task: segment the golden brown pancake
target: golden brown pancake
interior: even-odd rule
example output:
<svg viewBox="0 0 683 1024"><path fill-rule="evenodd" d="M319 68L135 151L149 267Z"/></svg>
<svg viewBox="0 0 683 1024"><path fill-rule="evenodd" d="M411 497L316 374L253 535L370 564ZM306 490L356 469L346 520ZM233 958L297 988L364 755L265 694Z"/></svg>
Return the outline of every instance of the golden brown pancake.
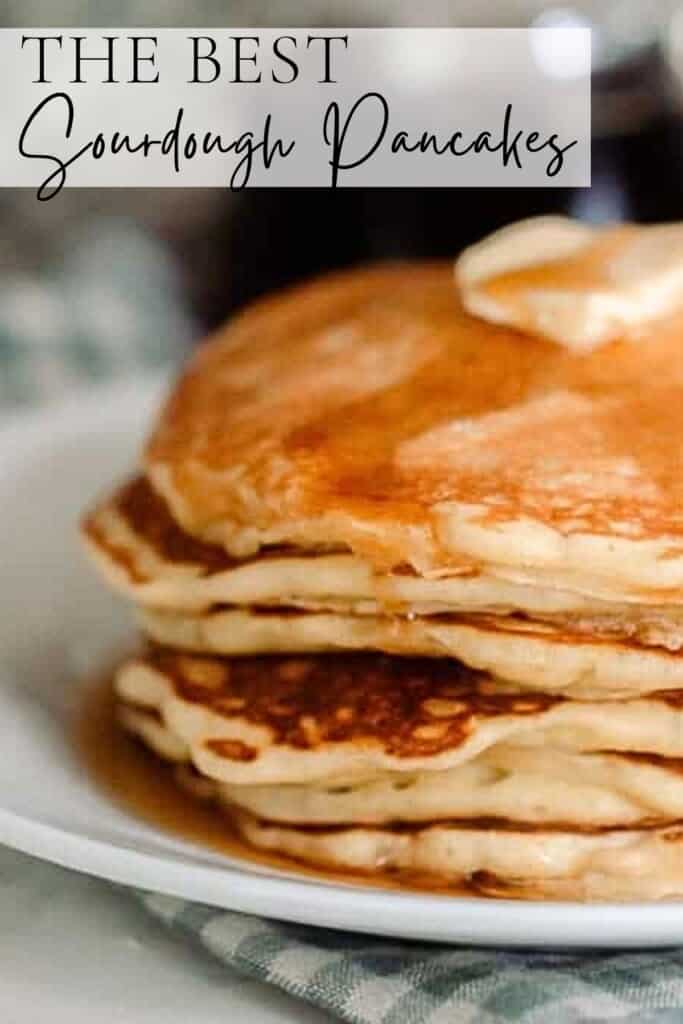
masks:
<svg viewBox="0 0 683 1024"><path fill-rule="evenodd" d="M316 783L234 784L200 773L191 765L191 748L174 734L157 711L121 700L118 705L119 723L160 757L178 765L180 782L230 808L241 808L263 821L299 827L414 824L440 822L476 822L478 826L529 828L583 832L616 827L656 827L677 822L683 818L683 759L622 752L576 752L554 747L509 743L494 743L451 769L385 772L368 779L323 780Z"/></svg>
<svg viewBox="0 0 683 1024"><path fill-rule="evenodd" d="M301 783L366 779L390 772L440 771L460 765L496 744L544 747L577 752L638 752L674 758L683 757L683 690L604 705L599 702L577 701L535 693L510 692L485 675L446 659L392 658L374 654L295 657L207 658L154 649L124 664L115 679L118 698L136 708L155 711L169 731L187 747L193 762L203 775L234 785Z"/></svg>
<svg viewBox="0 0 683 1024"><path fill-rule="evenodd" d="M217 608L197 615L144 608L139 615L141 628L155 643L184 651L214 655L236 655L377 650L400 656L420 655L438 658L455 658L474 669L481 670L517 688L584 698L612 700L644 693L683 688L683 654L629 640L594 635L561 626L510 616L461 615L431 616L375 616L259 608Z"/></svg>
<svg viewBox="0 0 683 1024"><path fill-rule="evenodd" d="M404 265L339 274L261 301L233 320L195 355L167 403L147 448L148 477L186 531L242 557L272 543L348 548L383 570L406 562L421 573L448 571L464 563L537 567L655 591L679 601L683 582L683 487L678 454L683 428L683 369L679 356L683 316L677 315L650 327L639 343L613 342L587 355L468 316L458 300L450 266Z"/></svg>
<svg viewBox="0 0 683 1024"><path fill-rule="evenodd" d="M607 716L600 705L501 692L490 681L441 662L362 656L338 658L200 659L154 650L124 666L117 678L122 723L164 758L180 763L180 776L196 794L224 805L241 836L252 845L319 867L448 887L466 883L490 894L581 899L660 898L683 895L683 857L679 823L683 806L682 694L671 694L616 704ZM639 755L627 752L636 742L645 750Z"/></svg>
<svg viewBox="0 0 683 1024"><path fill-rule="evenodd" d="M311 830L270 824L247 814L237 815L236 824L242 836L255 847L282 854L309 865L368 876L402 878L409 884L457 888L464 883L484 895L530 899L550 899L590 901L618 901L680 899L683 895L683 830L678 826L644 830L604 830L593 834L537 830L532 832L439 823L418 829L352 827L344 830L329 829Z"/></svg>
<svg viewBox="0 0 683 1024"><path fill-rule="evenodd" d="M167 563L199 564L206 575L233 567L236 563L223 548L199 541L180 528L171 517L166 504L155 492L144 477L136 476L118 489L112 500L97 507L84 519L83 530L88 537L107 552L113 561L119 563L128 570L133 580L139 580L145 577L143 568L136 564L132 545L117 537L111 536L105 514L116 515L128 529Z"/></svg>
<svg viewBox="0 0 683 1024"><path fill-rule="evenodd" d="M270 547L265 554L241 560L230 557L223 548L196 540L175 523L166 504L154 491L145 478L137 476L91 510L83 520L82 531L89 552L109 583L143 605L181 609L203 609L221 601L279 605L328 599L343 604L373 598L368 567L348 554L283 546Z"/></svg>
<svg viewBox="0 0 683 1024"><path fill-rule="evenodd" d="M426 579L405 565L390 573L373 572L371 564L350 553L281 546L269 548L246 560L234 559L220 546L199 541L176 525L165 502L154 492L146 478L138 477L128 482L90 512L82 524L88 550L109 583L143 606L181 611L206 611L213 605L273 607L368 614L431 615L480 612L507 616L514 613L566 627L569 632L626 639L676 650L683 646L683 606L655 604L651 595L630 595L627 601L584 594L555 582L540 574L527 573L521 582L497 575L495 566L482 571L474 565L453 575Z"/></svg>
<svg viewBox="0 0 683 1024"><path fill-rule="evenodd" d="M309 777L364 776L378 770L411 770L457 750L466 742L475 720L510 718L516 722L553 706L558 699L542 695L501 694L489 679L451 661L383 657L379 655L339 655L324 657L202 658L158 648L124 665L117 677L117 692L124 701L155 709L173 732L192 748L194 758L214 763L228 782L233 775L239 781L300 781Z"/></svg>

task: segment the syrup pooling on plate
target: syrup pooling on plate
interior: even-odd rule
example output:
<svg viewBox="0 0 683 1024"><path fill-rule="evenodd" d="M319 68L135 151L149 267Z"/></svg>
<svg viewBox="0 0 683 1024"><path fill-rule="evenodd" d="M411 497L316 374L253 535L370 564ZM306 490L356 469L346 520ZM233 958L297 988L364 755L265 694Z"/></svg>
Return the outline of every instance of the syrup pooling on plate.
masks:
<svg viewBox="0 0 683 1024"><path fill-rule="evenodd" d="M331 858L318 869L311 867L309 856L292 848L288 857L271 849L260 850L239 837L235 816L188 792L187 784L179 785L172 768L153 756L123 732L116 723L111 682L107 680L90 689L79 720L76 738L77 749L94 781L126 809L178 837L205 845L247 864L305 876L327 882L362 884L383 888L424 890L448 896L486 895L513 898L577 898L577 884L554 882L548 892L548 884L532 883L502 877L491 871L478 870L465 882L438 876L433 872L398 866L388 873L368 870ZM466 829L475 835L481 826L486 826L486 834L495 839L538 835L546 842L546 837L558 834L557 830L501 828L501 822L472 820ZM632 858L640 834L623 830L611 831L614 840L607 848L610 857L618 856L622 847ZM680 835L674 827L660 829L654 843L658 850L676 850ZM256 839L253 829L263 837L272 834L272 825L254 816L242 821L242 831ZM316 842L325 837L325 829L312 832L304 830L291 833L300 839L310 835ZM398 828L390 833L396 837L411 835ZM462 823L450 831L462 835ZM567 836L559 832L560 841L566 844ZM597 839L604 830L592 830ZM617 890L610 895L621 899ZM588 898L601 898L592 892ZM376 829L369 836L378 836Z"/></svg>
<svg viewBox="0 0 683 1024"><path fill-rule="evenodd" d="M117 722L112 678L105 677L90 685L76 724L74 742L77 753L94 783L120 806L139 818L182 840L194 842L242 862L248 867L264 868L326 882L361 885L397 890L413 888L451 896L470 896L479 894L476 886L436 885L434 881L406 875L394 879L370 877L351 872L321 871L276 853L261 851L240 838L231 822L230 814L225 810L219 814L210 802L193 794L189 786L179 783L172 767L157 758L122 729Z"/></svg>

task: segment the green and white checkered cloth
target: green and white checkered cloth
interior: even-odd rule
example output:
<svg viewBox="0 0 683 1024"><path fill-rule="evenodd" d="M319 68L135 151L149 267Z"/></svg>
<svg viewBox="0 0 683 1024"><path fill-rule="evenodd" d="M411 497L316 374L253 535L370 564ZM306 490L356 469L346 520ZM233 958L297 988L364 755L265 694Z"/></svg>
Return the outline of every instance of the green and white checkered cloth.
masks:
<svg viewBox="0 0 683 1024"><path fill-rule="evenodd" d="M5 274L0 281L0 414L25 405L54 401L80 388L174 362L189 344L195 331L179 295L175 269L164 250L156 241L127 221L99 219L83 230L70 233L65 240L62 258L39 274Z"/></svg>
<svg viewBox="0 0 683 1024"><path fill-rule="evenodd" d="M683 951L560 954L548 952L516 952L431 946L269 921L147 893L135 893L145 909L197 947L233 969L276 986L353 1024L500 1024L516 1020L528 1024L568 1024L572 1022L623 1021L664 1024L683 1021ZM104 222L68 244L69 257L47 274L20 277L0 283L0 412L21 403L45 401L97 379L127 374L176 359L191 338L192 326L179 300L173 268L155 243L132 226Z"/></svg>
<svg viewBox="0 0 683 1024"><path fill-rule="evenodd" d="M608 1021L647 1024L679 1024L683 1019L683 950L636 953L579 953L523 952L431 946L264 920L158 895L138 894L144 906L176 932L184 935L193 945L248 976L268 982L353 1024L571 1024Z"/></svg>

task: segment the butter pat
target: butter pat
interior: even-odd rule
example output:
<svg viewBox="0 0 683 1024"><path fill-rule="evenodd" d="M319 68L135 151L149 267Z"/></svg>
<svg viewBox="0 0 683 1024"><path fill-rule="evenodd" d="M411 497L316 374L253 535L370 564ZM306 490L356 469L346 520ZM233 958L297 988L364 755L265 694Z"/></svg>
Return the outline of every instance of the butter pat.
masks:
<svg viewBox="0 0 683 1024"><path fill-rule="evenodd" d="M529 219L499 230L463 252L455 266L456 283L466 310L483 319L541 336L576 352L587 352L618 338L636 338L645 334L645 328L654 321L683 308L683 223L649 226L625 225L597 228L563 217L550 216Z"/></svg>

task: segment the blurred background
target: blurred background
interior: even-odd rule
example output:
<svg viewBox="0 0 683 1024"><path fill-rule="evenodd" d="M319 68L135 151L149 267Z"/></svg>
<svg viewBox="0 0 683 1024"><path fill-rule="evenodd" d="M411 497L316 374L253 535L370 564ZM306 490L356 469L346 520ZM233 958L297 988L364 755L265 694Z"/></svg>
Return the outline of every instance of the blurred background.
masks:
<svg viewBox="0 0 683 1024"><path fill-rule="evenodd" d="M461 247L507 221L532 214L559 211L596 222L620 218L649 221L683 218L683 2L672 0L597 0L558 5L528 0L442 0L415 4L410 0L198 0L190 4L174 0L49 0L6 0L0 6L0 22L7 26L308 26L587 25L593 30L593 185L589 190L515 189L246 190L65 190L50 203L38 203L30 190L0 190L0 404L18 404L37 397L60 395L80 382L128 373L131 365L154 367L179 358L201 335L247 301L261 293L325 269L379 259L454 256Z"/></svg>

